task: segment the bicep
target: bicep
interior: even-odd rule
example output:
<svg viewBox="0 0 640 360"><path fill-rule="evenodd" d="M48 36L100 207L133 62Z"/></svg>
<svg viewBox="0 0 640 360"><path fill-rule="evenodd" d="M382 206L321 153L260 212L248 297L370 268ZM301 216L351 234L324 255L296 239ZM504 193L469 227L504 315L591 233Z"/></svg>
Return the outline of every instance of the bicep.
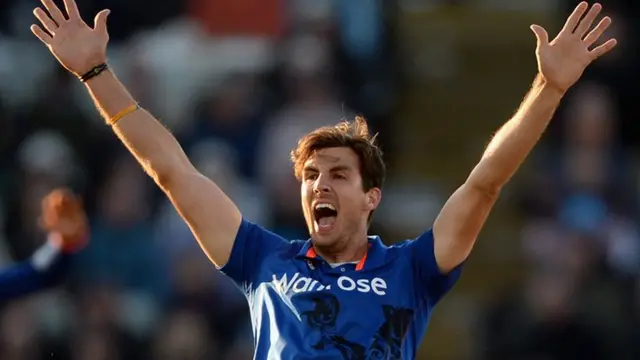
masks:
<svg viewBox="0 0 640 360"><path fill-rule="evenodd" d="M239 210L229 197L212 181L193 168L174 177L170 184L166 184L163 189L178 212L187 224L203 250L212 262L218 266L222 266L228 261L239 226L242 218Z"/></svg>
<svg viewBox="0 0 640 360"><path fill-rule="evenodd" d="M497 199L498 194L489 193L465 184L456 190L444 205L434 224L435 250L435 255L438 266L442 272L448 272L466 260L472 249L476 239Z"/></svg>

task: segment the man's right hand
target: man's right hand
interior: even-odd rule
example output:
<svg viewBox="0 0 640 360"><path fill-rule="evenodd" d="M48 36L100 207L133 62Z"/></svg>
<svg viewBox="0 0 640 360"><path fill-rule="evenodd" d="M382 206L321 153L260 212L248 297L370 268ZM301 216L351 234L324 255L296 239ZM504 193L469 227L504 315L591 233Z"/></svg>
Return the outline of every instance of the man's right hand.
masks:
<svg viewBox="0 0 640 360"><path fill-rule="evenodd" d="M110 10L102 10L96 15L92 29L80 16L75 0L64 0L67 16L54 4L53 0L41 0L49 14L39 7L34 10L34 14L40 21L44 29L37 25L32 25L31 29L35 36L46 45L62 66L77 76L82 76L94 67L106 62L106 49L109 38L106 26L106 21Z"/></svg>

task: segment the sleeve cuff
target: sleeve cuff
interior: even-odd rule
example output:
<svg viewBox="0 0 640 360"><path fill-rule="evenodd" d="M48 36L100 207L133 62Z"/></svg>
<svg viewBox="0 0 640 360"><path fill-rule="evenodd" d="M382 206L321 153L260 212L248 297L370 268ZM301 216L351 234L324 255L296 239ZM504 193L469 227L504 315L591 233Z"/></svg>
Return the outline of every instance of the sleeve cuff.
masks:
<svg viewBox="0 0 640 360"><path fill-rule="evenodd" d="M47 243L42 246L33 254L31 258L31 262L35 270L42 272L53 267L62 255L62 252L59 246L58 246L51 241L47 241Z"/></svg>

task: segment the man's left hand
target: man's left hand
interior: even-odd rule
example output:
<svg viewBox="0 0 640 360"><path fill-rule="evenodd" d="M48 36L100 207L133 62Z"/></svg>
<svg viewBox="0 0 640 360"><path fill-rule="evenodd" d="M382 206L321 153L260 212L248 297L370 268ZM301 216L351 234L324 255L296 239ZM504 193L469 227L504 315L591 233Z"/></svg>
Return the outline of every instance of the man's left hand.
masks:
<svg viewBox="0 0 640 360"><path fill-rule="evenodd" d="M538 25L532 25L531 29L535 34L537 41L536 55L538 62L539 73L546 84L564 93L579 79L588 65L601 56L613 49L617 43L616 39L610 39L598 46L594 46L599 40L612 21L610 17L605 17L592 29L592 25L602 9L601 5L597 3L590 7L587 2L581 2L568 18L564 26L557 36L551 42L545 29Z"/></svg>

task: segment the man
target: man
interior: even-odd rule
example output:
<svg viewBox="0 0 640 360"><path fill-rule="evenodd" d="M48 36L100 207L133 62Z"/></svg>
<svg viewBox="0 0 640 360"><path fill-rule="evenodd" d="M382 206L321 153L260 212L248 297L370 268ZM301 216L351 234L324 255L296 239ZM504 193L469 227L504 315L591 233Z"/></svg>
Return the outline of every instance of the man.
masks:
<svg viewBox="0 0 640 360"><path fill-rule="evenodd" d="M85 213L79 200L66 189L56 189L48 194L41 202L42 213L39 225L48 233L48 241L35 252L31 259L0 270L0 302L7 302L57 285L64 277L69 267L69 263L73 255L85 245L88 238L88 227Z"/></svg>
<svg viewBox="0 0 640 360"><path fill-rule="evenodd" d="M243 219L239 210L217 186L194 168L173 136L154 118L139 106L106 65L107 27L108 9L98 13L93 29L83 23L74 0L65 0L66 15L49 0L42 0L49 14L39 8L33 12L45 28L32 25L32 31L51 51L61 64L85 83L97 106L117 135L173 203L212 262L241 287L249 301L256 345L255 359L348 358L414 358L434 305L452 286L502 188L541 136L565 92L577 81L588 64L614 47L617 42L613 39L591 49L612 21L606 16L589 32L602 6L583 3L578 5L557 37L550 43L545 29L534 24L531 28L538 40L536 51L539 73L518 112L497 133L481 160L464 183L445 204L431 231L388 248L376 237L366 235L370 218L380 202L385 170L381 156L362 119L314 131L303 138L292 154L296 174L301 180L302 205L311 240L290 242Z"/></svg>

